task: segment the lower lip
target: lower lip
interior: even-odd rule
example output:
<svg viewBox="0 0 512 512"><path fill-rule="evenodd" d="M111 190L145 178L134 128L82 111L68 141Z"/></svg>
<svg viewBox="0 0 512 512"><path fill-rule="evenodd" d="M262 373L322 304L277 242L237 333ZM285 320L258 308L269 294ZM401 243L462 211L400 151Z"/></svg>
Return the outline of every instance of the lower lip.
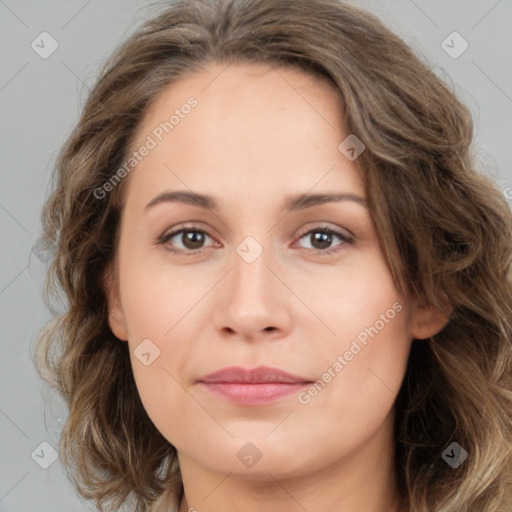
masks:
<svg viewBox="0 0 512 512"><path fill-rule="evenodd" d="M252 384L230 383L209 383L201 382L199 383L210 392L231 402L240 405L258 405L267 404L278 400L299 392L303 388L311 384L306 382L296 383L262 383Z"/></svg>

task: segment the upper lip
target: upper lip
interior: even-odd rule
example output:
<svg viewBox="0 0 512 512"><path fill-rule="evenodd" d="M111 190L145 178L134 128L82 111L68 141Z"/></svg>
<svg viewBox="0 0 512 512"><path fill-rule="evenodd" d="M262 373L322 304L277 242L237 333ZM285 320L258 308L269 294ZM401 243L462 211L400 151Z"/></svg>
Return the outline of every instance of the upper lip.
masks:
<svg viewBox="0 0 512 512"><path fill-rule="evenodd" d="M260 366L252 369L245 369L241 367L227 367L204 376L199 379L199 382L210 383L248 383L252 384L265 383L302 383L311 381L305 378L291 374L278 368L264 366Z"/></svg>

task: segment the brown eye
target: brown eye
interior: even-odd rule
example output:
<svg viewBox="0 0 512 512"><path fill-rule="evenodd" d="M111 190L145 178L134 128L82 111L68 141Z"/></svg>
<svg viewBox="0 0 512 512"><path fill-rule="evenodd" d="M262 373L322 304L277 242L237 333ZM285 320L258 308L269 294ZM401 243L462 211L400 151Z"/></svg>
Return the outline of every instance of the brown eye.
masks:
<svg viewBox="0 0 512 512"><path fill-rule="evenodd" d="M317 231L313 232L309 235L313 246L317 249L325 249L329 247L332 243L333 235L330 233Z"/></svg>
<svg viewBox="0 0 512 512"><path fill-rule="evenodd" d="M204 236L204 232L187 230L183 230L181 233L181 237L180 239L183 243L187 249L198 249L204 242L205 237Z"/></svg>
<svg viewBox="0 0 512 512"><path fill-rule="evenodd" d="M353 244L353 239L350 237L342 233L327 226L326 226L313 229L307 232L300 237L300 240L305 239L310 241L312 250L316 253L329 255L342 249L345 244ZM344 243L338 243L334 248L330 248L336 238L340 239Z"/></svg>
<svg viewBox="0 0 512 512"><path fill-rule="evenodd" d="M168 248L173 252L180 253L185 253L189 251L200 253L203 248L206 237L210 238L208 234L203 230L192 228L181 228L181 229L165 234L159 239L159 243L171 246L173 246ZM175 239L177 239L172 243L168 243ZM181 248L179 244L182 244Z"/></svg>
<svg viewBox="0 0 512 512"><path fill-rule="evenodd" d="M166 246L171 252L179 254L201 254L208 246L204 245L207 238L212 238L204 230L191 226L163 234L158 240L159 243ZM305 239L310 241L311 247L310 249L313 253L321 255L330 255L343 249L346 244L353 244L353 239L349 236L342 233L328 226L323 226L311 230L303 234L299 240ZM337 237L341 242L331 247L336 240Z"/></svg>

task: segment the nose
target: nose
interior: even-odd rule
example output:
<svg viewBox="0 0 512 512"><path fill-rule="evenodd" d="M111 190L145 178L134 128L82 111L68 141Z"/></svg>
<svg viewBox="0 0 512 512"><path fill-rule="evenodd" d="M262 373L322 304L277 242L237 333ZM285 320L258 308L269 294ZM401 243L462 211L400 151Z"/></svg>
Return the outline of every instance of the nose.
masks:
<svg viewBox="0 0 512 512"><path fill-rule="evenodd" d="M231 271L225 276L217 290L218 296L214 316L214 325L223 337L229 336L247 341L255 341L259 339L275 339L286 336L290 331L292 320L290 305L293 294L286 285L286 278L283 271L271 254L270 250L265 249L254 260L244 257L243 252L235 252Z"/></svg>

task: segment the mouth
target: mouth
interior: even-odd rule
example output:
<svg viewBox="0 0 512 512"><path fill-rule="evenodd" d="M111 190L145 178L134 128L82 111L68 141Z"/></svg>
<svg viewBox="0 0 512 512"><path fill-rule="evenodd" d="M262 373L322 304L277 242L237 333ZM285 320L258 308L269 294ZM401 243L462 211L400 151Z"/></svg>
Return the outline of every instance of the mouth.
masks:
<svg viewBox="0 0 512 512"><path fill-rule="evenodd" d="M229 367L215 372L198 379L197 383L207 391L230 402L240 405L262 405L277 401L298 392L303 388L309 385L314 381L274 368L262 366L249 370L239 367Z"/></svg>

